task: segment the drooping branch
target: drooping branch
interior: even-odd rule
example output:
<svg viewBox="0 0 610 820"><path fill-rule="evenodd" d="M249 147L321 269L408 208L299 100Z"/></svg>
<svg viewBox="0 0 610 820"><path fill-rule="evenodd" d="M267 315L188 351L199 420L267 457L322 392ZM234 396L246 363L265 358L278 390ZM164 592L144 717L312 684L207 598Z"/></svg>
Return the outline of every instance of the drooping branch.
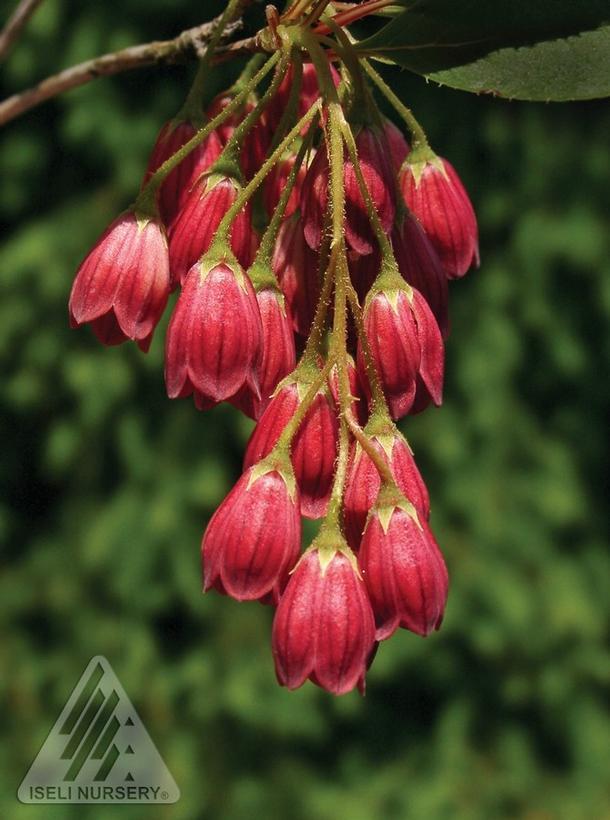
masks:
<svg viewBox="0 0 610 820"><path fill-rule="evenodd" d="M183 32L173 39L128 47L122 50L100 56L71 67L43 80L31 88L13 95L0 103L0 126L42 103L64 92L85 84L99 77L112 75L160 63L178 63L201 58L217 22L216 19ZM257 38L248 38L219 49L218 58L223 59L258 50ZM226 27L225 39L236 33L243 24L239 20Z"/></svg>
<svg viewBox="0 0 610 820"><path fill-rule="evenodd" d="M0 33L0 62L4 60L30 18L41 4L43 0L20 0L20 2Z"/></svg>

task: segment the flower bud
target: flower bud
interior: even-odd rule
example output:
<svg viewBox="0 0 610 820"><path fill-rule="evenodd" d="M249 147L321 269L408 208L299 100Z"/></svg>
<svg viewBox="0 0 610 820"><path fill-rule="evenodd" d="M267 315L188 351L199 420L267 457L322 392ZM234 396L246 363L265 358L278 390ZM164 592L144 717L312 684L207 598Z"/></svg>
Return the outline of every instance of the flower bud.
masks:
<svg viewBox="0 0 610 820"><path fill-rule="evenodd" d="M373 510L366 526L359 553L358 560L373 608L377 628L376 639L380 641L391 636L399 626L423 636L440 627L446 602L448 589L448 575L442 555L426 521L418 521L414 510L409 511L409 505L380 502Z"/></svg>
<svg viewBox="0 0 610 820"><path fill-rule="evenodd" d="M170 228L169 237L170 268L173 286L181 284L192 267L210 247L221 220L235 201L240 191L240 185L231 178L214 174L207 174L198 179ZM233 223L231 233L231 248L244 268L250 267L252 243L250 219L250 208L248 204L237 216Z"/></svg>
<svg viewBox="0 0 610 820"><path fill-rule="evenodd" d="M319 255L311 250L305 241L299 212L295 211L290 218L284 220L279 231L273 257L273 270L287 301L290 313L292 317L295 331L306 337L309 333L320 292L319 271Z"/></svg>
<svg viewBox="0 0 610 820"><path fill-rule="evenodd" d="M99 340L105 345L117 345L128 339L134 340L142 350L147 351L155 328L165 308L169 293L169 267L167 242L164 230L159 221L138 215L130 211L118 217L107 229L81 264L75 278L69 300L70 325L74 327L89 323Z"/></svg>
<svg viewBox="0 0 610 820"><path fill-rule="evenodd" d="M411 149L403 134L397 126L389 118L383 118L383 130L388 144L394 170L397 175L411 150Z"/></svg>
<svg viewBox="0 0 610 820"><path fill-rule="evenodd" d="M397 419L409 413L414 403L419 381L425 386L427 403L431 400L437 405L441 405L444 362L444 349L441 335L433 315L420 293L412 288L411 294L398 283L370 293L365 305L364 316L365 331L380 380L393 418ZM362 350L359 345L358 356L358 365L363 383L367 384Z"/></svg>
<svg viewBox="0 0 610 820"><path fill-rule="evenodd" d="M219 139L223 148L233 135L235 129L256 106L258 100L254 92L240 108L231 114L217 127L215 132ZM210 121L220 114L228 105L232 103L236 95L234 91L230 90L216 96L211 102L207 111L207 117Z"/></svg>
<svg viewBox="0 0 610 820"><path fill-rule="evenodd" d="M247 179L251 178L262 164L272 141L273 134L270 129L264 112L244 137L240 152L240 165ZM237 127L254 109L258 102L257 94L252 93L244 104L236 111L231 114L216 130L222 146L226 145ZM216 116L234 100L235 91L229 91L217 96L212 102L208 111L208 116L211 120Z"/></svg>
<svg viewBox="0 0 610 820"><path fill-rule="evenodd" d="M404 198L410 209L419 220L424 230L437 252L447 275L451 278L462 277L473 264L479 265L478 232L476 218L471 202L454 168L446 159L435 157L431 160L417 161L411 155L403 165L399 179Z"/></svg>
<svg viewBox="0 0 610 820"><path fill-rule="evenodd" d="M319 99L320 95L316 69L312 63L305 63L303 67L300 91L295 122L302 118ZM272 132L276 130L280 124L283 113L289 103L290 93L295 81L293 65L291 65L285 75L276 93L265 112ZM341 79L333 65L329 62L329 68L334 83L337 88ZM304 126L302 133L304 136L308 126Z"/></svg>
<svg viewBox="0 0 610 820"><path fill-rule="evenodd" d="M385 233L390 234L394 219L396 200L396 172L392 165L392 157L389 145L384 133L373 128L363 127L356 136L356 144L363 177ZM345 221L347 242L354 251L361 254L370 254L378 245L351 161L345 163Z"/></svg>
<svg viewBox="0 0 610 820"><path fill-rule="evenodd" d="M364 179L384 231L390 233L395 213L395 176L388 144L383 131L363 126L356 136L356 146ZM301 191L301 206L305 238L310 247L316 251L320 246L329 196L329 164L326 148L324 144L317 153L306 174ZM355 252L363 255L370 254L377 245L365 203L360 192L354 168L345 148L344 182L345 186L345 234L348 245Z"/></svg>
<svg viewBox="0 0 610 820"><path fill-rule="evenodd" d="M255 260L261 241L261 237L258 231L253 227L251 227L250 246L250 259Z"/></svg>
<svg viewBox="0 0 610 820"><path fill-rule="evenodd" d="M338 423L333 400L326 388L322 388L316 395L292 441L291 457L301 495L301 513L309 518L321 518L326 512L332 487L338 440ZM244 470L270 454L284 429L293 416L307 391L310 383L297 376L289 377L281 384L258 422L247 445L244 462Z"/></svg>
<svg viewBox="0 0 610 820"><path fill-rule="evenodd" d="M363 304L367 295L379 273L381 265L381 254L378 246L369 254L363 255L357 254L352 251L348 253L348 265L351 281L358 296L360 304Z"/></svg>
<svg viewBox="0 0 610 820"><path fill-rule="evenodd" d="M184 203L198 177L209 169L220 155L223 147L217 133L212 133L186 156L180 163L166 178L160 187L158 195L159 208L164 224L169 225ZM162 127L151 153L143 182L143 186L157 169L193 137L198 129L189 121L171 120Z"/></svg>
<svg viewBox="0 0 610 820"><path fill-rule="evenodd" d="M443 338L447 338L449 332L448 295L448 281L437 253L415 218L410 214L406 214L403 219L394 229L392 236L393 249L400 273L409 284L421 293L435 317Z"/></svg>
<svg viewBox="0 0 610 820"><path fill-rule="evenodd" d="M336 695L347 693L357 686L363 693L368 659L374 651L374 620L367 594L351 553L340 550L310 548L297 565L280 600L273 623L272 642L277 677L280 684L294 690L309 679L317 685Z"/></svg>
<svg viewBox="0 0 610 820"><path fill-rule="evenodd" d="M410 414L416 414L427 408L432 403L438 407L442 402L442 397L444 377L444 345L438 325L425 299L417 290L413 289L413 307L416 318L421 351L421 360L417 378L415 396L410 410Z"/></svg>
<svg viewBox="0 0 610 820"><path fill-rule="evenodd" d="M249 387L243 388L231 402L252 418L258 419L268 405L279 382L295 368L296 358L292 321L283 296L275 286L265 286L255 292L262 321L262 348L256 370L257 380L257 389L253 390Z"/></svg>
<svg viewBox="0 0 610 820"><path fill-rule="evenodd" d="M273 133L269 126L264 110L256 122L251 128L245 136L240 151L240 163L244 174L247 180L251 180L263 164L267 156L273 140Z"/></svg>
<svg viewBox="0 0 610 820"><path fill-rule="evenodd" d="M249 378L255 384L255 369L262 341L261 319L254 290L246 274L240 268L234 269L227 261L206 267L205 261L194 265L187 276L170 320L166 341L165 376L168 397L173 398L184 397L194 393L200 402L205 399L217 402L227 399L235 394Z"/></svg>
<svg viewBox="0 0 610 820"><path fill-rule="evenodd" d="M271 218L277 206L295 162L296 154L291 154L276 164L265 180L263 190L263 200L266 212ZM298 207L301 187L307 169L305 165L301 164L284 213L284 220L292 215Z"/></svg>
<svg viewBox="0 0 610 820"><path fill-rule="evenodd" d="M344 520L346 537L352 549L358 550L369 512L377 500L381 485L381 480L378 470L371 459L357 442L352 449L344 502ZM369 436L373 446L389 467L396 483L405 497L415 508L421 519L428 520L430 513L430 504L428 491L415 462L413 455L405 439L394 426L388 433Z"/></svg>
<svg viewBox="0 0 610 820"><path fill-rule="evenodd" d="M275 604L286 583L288 575L298 558L301 542L301 524L298 493L290 465L288 473L265 464L258 464L244 473L211 518L202 540L202 559L205 591L213 588L240 601L266 599L270 594Z"/></svg>

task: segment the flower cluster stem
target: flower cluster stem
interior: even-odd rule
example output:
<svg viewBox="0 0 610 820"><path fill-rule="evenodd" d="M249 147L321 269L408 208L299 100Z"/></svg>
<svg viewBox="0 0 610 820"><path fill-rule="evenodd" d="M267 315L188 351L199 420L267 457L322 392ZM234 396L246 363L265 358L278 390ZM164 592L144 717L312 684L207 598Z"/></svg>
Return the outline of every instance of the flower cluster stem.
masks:
<svg viewBox="0 0 610 820"><path fill-rule="evenodd" d="M337 364L341 423L338 459L328 515L325 524L332 528L340 526L340 516L347 471L350 432L369 456L386 484L396 487L391 471L369 438L353 417L348 375L346 319L347 303L349 299L363 349L367 374L371 386L373 413L390 420L387 406L366 338L360 305L350 280L343 235L345 198L344 187L344 142L354 167L360 189L367 207L367 212L384 256L393 259L391 245L383 230L360 168L355 140L351 129L346 121L323 52L314 37L308 37L305 42L317 71L320 84L329 112L326 136L330 170L330 197L332 224L331 257L328 268L335 286L335 317L329 362Z"/></svg>
<svg viewBox="0 0 610 820"><path fill-rule="evenodd" d="M347 290L348 299L356 327L357 335L361 345L367 378L371 389L372 401L372 415L380 415L389 418L387 405L374 362L364 325L362 310L356 293L350 281ZM343 133L360 191L366 204L368 215L381 249L383 261L395 260L390 242L384 232L364 179L357 152L355 141L350 126L345 122Z"/></svg>
<svg viewBox="0 0 610 820"><path fill-rule="evenodd" d="M340 419L339 447L334 481L325 526L338 529L341 525L341 513L346 480L349 451L349 434L347 416L351 410L351 399L349 383L347 353L347 284L349 277L344 237L345 201L344 174L344 151L342 133L344 117L326 60L321 59L321 50L316 42L310 51L320 77L320 85L327 94L329 112L327 132L327 145L330 174L330 198L332 229L331 250L328 268L334 271L335 292L333 329L330 360L334 360L337 367Z"/></svg>
<svg viewBox="0 0 610 820"><path fill-rule="evenodd" d="M371 94L365 84L359 58L346 32L339 26L335 24L332 18L326 18L326 23L335 36L334 50L340 55L351 76L353 87L353 99L351 105L351 116L360 118L363 122L380 118L372 103Z"/></svg>
<svg viewBox="0 0 610 820"><path fill-rule="evenodd" d="M334 481L326 521L331 526L340 526L343 498L346 482L349 451L349 419L352 399L350 390L347 360L347 324L346 319L347 307L346 284L349 275L344 245L340 245L336 257L336 264L334 315L334 322L331 355L336 363L340 414L340 424L339 447Z"/></svg>
<svg viewBox="0 0 610 820"><path fill-rule="evenodd" d="M235 94L239 94L245 89L249 88L249 83L265 62L265 54L256 54L251 58L249 59L244 68L232 85L230 90Z"/></svg>
<svg viewBox="0 0 610 820"><path fill-rule="evenodd" d="M383 95L386 97L407 125L412 136L412 147L414 151L419 149L422 150L429 149L429 145L427 137L422 127L409 108L402 103L398 96L391 89L379 74L372 66L368 60L364 59L361 62L364 69Z"/></svg>
<svg viewBox="0 0 610 820"><path fill-rule="evenodd" d="M330 306L331 298L334 285L334 272L329 262L329 240L325 239L320 250L320 263L318 274L322 281L322 285L310 331L302 358L303 362L309 364L316 361L322 350L328 310Z"/></svg>

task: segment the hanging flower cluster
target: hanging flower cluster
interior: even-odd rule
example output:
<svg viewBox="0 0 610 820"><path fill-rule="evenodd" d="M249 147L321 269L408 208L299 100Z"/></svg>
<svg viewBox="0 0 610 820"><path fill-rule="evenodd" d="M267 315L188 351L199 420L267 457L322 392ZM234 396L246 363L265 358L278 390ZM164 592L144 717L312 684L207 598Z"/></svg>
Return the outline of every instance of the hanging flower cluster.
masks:
<svg viewBox="0 0 610 820"><path fill-rule="evenodd" d="M202 541L204 589L276 606L272 640L278 682L294 689L308 679L336 695L364 685L365 673L378 644L401 626L423 637L441 625L448 591L447 569L429 525L430 499L411 450L395 421L442 402L445 339L448 333L448 280L463 276L478 259L477 224L470 201L452 165L432 152L420 126L369 64L356 56L344 31L331 20L321 34L316 13L298 13L301 2L264 32L272 55L254 57L234 86L202 110L201 83L210 67L207 58L180 114L160 130L135 204L112 223L79 268L68 304L72 326L89 324L101 342L109 346L131 339L146 351L172 291L179 291L165 339L165 381L169 398L191 397L201 411L227 400L256 421L244 458L243 473L210 521ZM410 129L412 146L377 107L369 80L392 101ZM301 518L322 519L318 534L301 555Z"/></svg>

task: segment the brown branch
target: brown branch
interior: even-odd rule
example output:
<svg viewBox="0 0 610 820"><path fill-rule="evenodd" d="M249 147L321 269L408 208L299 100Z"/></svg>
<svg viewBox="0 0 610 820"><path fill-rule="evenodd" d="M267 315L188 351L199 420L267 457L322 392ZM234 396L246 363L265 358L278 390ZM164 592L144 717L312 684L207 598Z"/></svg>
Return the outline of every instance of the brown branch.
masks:
<svg viewBox="0 0 610 820"><path fill-rule="evenodd" d="M192 59L200 59L205 51L206 45L217 22L217 19L185 31L172 40L160 41L129 47L117 52L106 54L71 67L45 79L31 88L13 95L0 103L0 126L47 100L69 90L87 83L101 76L109 76L126 71L161 63L177 63ZM243 53L250 53L258 49L256 38L249 38L220 49L218 55L219 59L236 56ZM227 26L224 37L229 37L241 28L241 21L237 21Z"/></svg>
<svg viewBox="0 0 610 820"><path fill-rule="evenodd" d="M0 61L4 60L26 24L43 0L20 0L19 4L8 20L0 34Z"/></svg>
<svg viewBox="0 0 610 820"><path fill-rule="evenodd" d="M258 35L255 35L250 37L221 46L218 48L213 61L213 64L221 63L238 56L252 55L257 52L264 52L270 50L263 46Z"/></svg>

